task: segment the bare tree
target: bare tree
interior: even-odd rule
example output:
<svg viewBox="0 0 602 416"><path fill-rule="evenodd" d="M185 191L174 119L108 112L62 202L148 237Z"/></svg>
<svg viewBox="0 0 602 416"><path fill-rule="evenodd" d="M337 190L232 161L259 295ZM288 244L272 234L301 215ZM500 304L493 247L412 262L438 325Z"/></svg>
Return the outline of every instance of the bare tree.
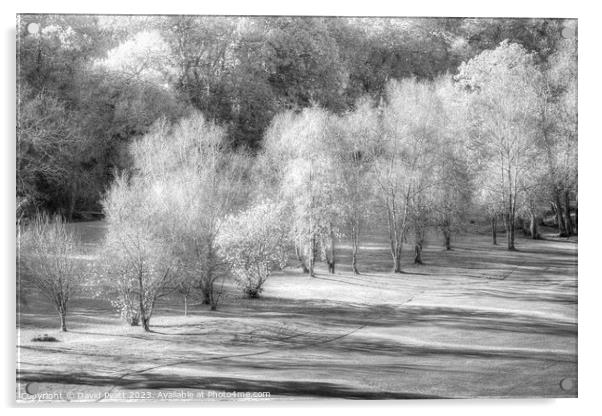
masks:
<svg viewBox="0 0 602 416"><path fill-rule="evenodd" d="M188 315L188 310L189 300L194 290L194 286L193 282L187 279L180 279L176 286L176 291L181 295L183 299L184 315L186 318Z"/></svg>
<svg viewBox="0 0 602 416"><path fill-rule="evenodd" d="M69 302L76 293L80 291L87 275L86 266L81 258L77 258L82 254L78 250L78 242L71 231L67 230L67 225L60 216L50 217L45 214L40 214L32 219L30 223L26 225L19 239L20 244L19 251L25 270L29 271L31 281L40 291L55 307L59 317L61 331L67 332L67 325L66 321Z"/></svg>

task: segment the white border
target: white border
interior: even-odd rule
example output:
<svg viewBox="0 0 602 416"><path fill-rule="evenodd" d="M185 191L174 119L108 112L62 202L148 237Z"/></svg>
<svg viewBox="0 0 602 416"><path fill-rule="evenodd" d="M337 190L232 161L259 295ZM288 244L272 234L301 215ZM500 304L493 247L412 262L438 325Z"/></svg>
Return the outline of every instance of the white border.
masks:
<svg viewBox="0 0 602 416"><path fill-rule="evenodd" d="M1 67L4 105L2 120L5 136L2 142L2 212L2 263L5 271L2 275L5 313L2 322L4 371L1 388L4 407L14 406L15 332L14 236L15 132L15 13L60 13L171 14L260 14L375 16L456 16L501 17L574 17L579 18L579 155L581 218L579 257L579 399L531 400L503 400L360 402L342 401L296 402L294 406L275 403L265 405L219 404L197 408L178 408L177 412L241 412L265 415L287 413L307 416L307 412L333 412L336 406L349 415L363 415L374 407L377 412L386 414L421 413L431 414L492 416L528 412L534 414L563 415L579 413L601 408L597 400L600 393L601 315L602 269L596 260L602 253L599 247L600 229L601 186L599 182L601 157L600 112L600 35L600 16L595 8L578 1L544 1L506 0L493 3L482 1L418 1L402 2L373 0L360 2L314 0L292 1L230 1L200 2L182 0L131 2L120 0L104 0L100 2L24 0L15 4L2 4L3 63ZM19 409L28 412L82 412L78 409L55 408L51 409ZM87 408L86 413L103 414L111 410L104 408ZM163 413L163 406L141 410L152 413Z"/></svg>

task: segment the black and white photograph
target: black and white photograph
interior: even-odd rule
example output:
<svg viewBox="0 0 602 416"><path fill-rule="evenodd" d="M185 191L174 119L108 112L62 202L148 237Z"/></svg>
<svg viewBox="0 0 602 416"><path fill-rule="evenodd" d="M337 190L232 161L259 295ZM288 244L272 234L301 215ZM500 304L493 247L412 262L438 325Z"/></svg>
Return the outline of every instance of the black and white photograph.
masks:
<svg viewBox="0 0 602 416"><path fill-rule="evenodd" d="M15 268L16 308L16 403L48 405L261 402L435 399L542 399L578 397L578 17L536 17L143 14L135 14L16 14L16 206L14 213Z"/></svg>

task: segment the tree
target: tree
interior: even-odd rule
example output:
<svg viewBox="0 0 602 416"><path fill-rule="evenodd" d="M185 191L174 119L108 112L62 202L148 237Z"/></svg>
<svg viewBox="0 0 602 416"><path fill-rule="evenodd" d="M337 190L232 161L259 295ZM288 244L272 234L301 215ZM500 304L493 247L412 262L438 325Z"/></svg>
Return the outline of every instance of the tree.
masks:
<svg viewBox="0 0 602 416"><path fill-rule="evenodd" d="M431 192L434 185L430 173L437 160L442 111L440 101L436 96L434 88L427 83L411 79L390 83L387 96L387 102L381 109L379 134L373 147L374 156L373 173L378 188L377 195L387 219L390 247L395 273L402 273L401 261L402 249L412 217L415 224L415 230L419 230L418 223L420 207L426 207L422 200L427 192ZM421 241L418 237L416 248L421 252Z"/></svg>
<svg viewBox="0 0 602 416"><path fill-rule="evenodd" d="M39 207L44 207L57 202L66 197L70 197L70 206L73 207L74 201L71 191L78 183L84 181L89 174L81 169L78 163L83 157L86 142L81 137L82 133L72 116L58 100L51 96L40 95L32 99L22 102L19 109L17 147L17 197L24 211L32 213ZM73 209L66 213L70 217Z"/></svg>
<svg viewBox="0 0 602 416"><path fill-rule="evenodd" d="M36 208L62 214L69 218L85 218L100 211L100 198L112 179L113 169L129 168L125 150L131 138L144 134L155 119L162 115L177 116L181 109L175 102L174 94L155 78L146 77L150 63L162 69L158 58L164 51L155 49L153 55L148 57L144 54L148 49L131 48L141 42L135 42L115 26L103 24L105 17L54 15L20 15L18 21L17 145L18 159L18 199L25 215L32 215ZM28 23L37 23L39 30L35 33L28 33ZM121 17L125 26L136 17ZM134 25L127 30L140 30L140 25Z"/></svg>
<svg viewBox="0 0 602 416"><path fill-rule="evenodd" d="M438 95L442 102L444 115L442 122L438 163L433 168L433 175L436 184L432 193L432 211L434 223L442 232L446 250L451 250L451 240L453 233L460 231L465 223L473 201L475 169L470 162L467 150L468 126L468 118L465 93L454 87L451 77L445 76L435 81Z"/></svg>
<svg viewBox="0 0 602 416"><path fill-rule="evenodd" d="M353 52L357 60L355 65L351 65L350 84L359 83L365 88L365 92L376 98L385 97L387 90L387 83L391 80L401 80L414 77L420 80L431 80L442 74L455 68L457 64L457 57L452 54L452 43L455 37L445 26L449 19L417 18L398 19L394 18L363 18L353 20L354 26L360 26L363 35L361 41L355 43Z"/></svg>
<svg viewBox="0 0 602 416"><path fill-rule="evenodd" d="M465 160L457 153L447 153L443 155L441 162L436 168L435 172L437 185L434 189L433 202L432 206L435 225L441 230L444 238L444 245L447 250L451 250L451 240L453 233L460 231L463 225L466 221L466 216L470 211L473 195L472 181L469 168Z"/></svg>
<svg viewBox="0 0 602 416"><path fill-rule="evenodd" d="M158 26L170 49L169 61L174 70L172 82L177 90L211 121L222 122L228 121L230 117L230 106L228 102L228 88L229 74L235 61L233 54L236 43L236 18L209 16L168 16L160 19Z"/></svg>
<svg viewBox="0 0 602 416"><path fill-rule="evenodd" d="M20 244L19 253L25 268L30 274L32 282L53 305L58 313L61 331L66 332L67 328L66 320L69 302L81 289L87 275L86 265L77 257L81 254L78 250L78 242L73 233L69 231L64 220L60 216L50 217L45 214L40 214L32 219L30 223L24 229L18 240Z"/></svg>
<svg viewBox="0 0 602 416"><path fill-rule="evenodd" d="M476 56L485 50L492 50L505 40L520 45L529 53L533 53L537 64L545 61L554 52L561 37L564 22L569 21L564 19L512 18L466 18L457 20L458 24L450 31L462 38L463 48L462 57L467 60Z"/></svg>
<svg viewBox="0 0 602 416"><path fill-rule="evenodd" d="M522 196L522 183L536 153L535 145L537 134L538 85L541 81L541 74L535 65L532 55L519 45L503 42L494 50L484 52L467 63L461 65L457 79L461 86L469 90L472 121L474 128L471 135L471 145L487 162L481 165L485 168L481 173L490 179L490 190L499 193L504 208L503 213L507 237L507 249L515 250L515 229L517 212Z"/></svg>
<svg viewBox="0 0 602 416"><path fill-rule="evenodd" d="M369 147L373 144L378 133L378 121L377 112L370 100L364 100L356 105L356 110L332 119L333 128L329 138L329 150L336 172L336 180L339 185L338 193L335 197L341 216L341 227L344 233L351 239L352 247L352 255L351 266L354 274L359 274L357 259L359 251L361 235L370 210L373 185L371 175L373 153ZM334 258L334 248L330 257ZM331 242L335 237L331 235ZM334 272L334 262L332 266Z"/></svg>
<svg viewBox="0 0 602 416"><path fill-rule="evenodd" d="M475 184L476 193L475 198L475 202L476 206L481 212L485 211L486 220L490 222L491 230L492 244L497 245L498 220L502 217L504 209L503 202L499 193L493 190L492 186L485 180L477 180ZM480 176L481 179L487 179L483 176Z"/></svg>
<svg viewBox="0 0 602 416"><path fill-rule="evenodd" d="M538 126L540 130L540 135L537 144L544 159L547 170L546 175L546 185L548 189L550 202L556 215L556 221L561 236L569 236L576 232L571 215L571 200L577 201L577 54L576 21L565 21L563 33L567 34L559 44L557 51L549 57L544 74L544 81L539 85L540 103L538 115ZM578 210L575 205L575 219Z"/></svg>
<svg viewBox="0 0 602 416"><path fill-rule="evenodd" d="M215 283L227 273L227 265L218 252L217 239L221 222L226 216L244 204L249 187L244 186L248 170L248 158L243 154L234 153L226 149L224 129L208 121L199 113L194 113L172 126L164 120L158 122L152 131L132 146L132 154L137 171L136 175L144 179L149 189L153 189L160 202L157 206L165 223L169 224L168 244L177 261L178 270L184 279L193 281L196 288L201 292L204 303L216 310L220 295Z"/></svg>
<svg viewBox="0 0 602 416"><path fill-rule="evenodd" d="M329 149L329 140L331 117L326 111L315 107L303 110L298 116L290 113L276 118L266 136L264 159L265 169L274 174L281 175L282 180L278 181L281 190L279 195L291 208L293 226L291 232L297 254L303 268L311 276L315 275L314 267L318 252L333 253L334 239L339 232L340 205L337 201L340 185ZM331 245L327 250L325 245ZM332 256L328 261L334 261Z"/></svg>
<svg viewBox="0 0 602 416"><path fill-rule="evenodd" d="M161 210L162 196L154 192L148 192L148 183L141 178L120 176L113 184L103 202L107 231L105 242L105 255L104 260L107 265L107 280L118 292L117 304L122 315L131 324L135 325L139 319L145 331L150 332L150 322L157 300L169 292L177 276L175 272L176 263L169 244L171 224L165 221Z"/></svg>
<svg viewBox="0 0 602 416"><path fill-rule="evenodd" d="M562 36L576 27L576 21L553 19L443 19L421 18L404 19L374 18L164 16L87 16L38 15L18 15L17 98L19 146L19 202L23 215L32 215L36 208L83 218L99 213L101 195L113 179L113 169L129 169L131 161L126 153L129 143L147 133L156 119L164 115L173 122L193 107L226 130L228 146L260 151L262 137L275 114L285 110L297 111L317 105L339 115L354 108L359 97L368 95L377 100L385 96L387 81L412 77L430 81L443 73L455 71L459 61L468 59L506 39L519 43L535 54L536 64L546 64L554 104L564 104L553 112L557 133L562 130L567 142L552 140L558 200L553 199L562 223L572 222L577 200L576 173L558 166L575 163L575 133L576 111L570 110L576 94L575 77L566 75L576 72L575 36ZM31 126L38 130L36 137L46 136L55 162L70 161L57 166L73 171L72 177L57 180L56 172L43 172L50 165L42 155L44 146L31 146ZM65 139L73 139L75 146L50 146L58 142L50 137L58 130ZM39 24L38 33L28 33L30 22ZM568 217L565 209L567 197L570 207Z"/></svg>
<svg viewBox="0 0 602 416"><path fill-rule="evenodd" d="M261 201L241 213L227 217L221 225L217 243L221 254L228 263L238 285L246 296L253 298L259 297L265 282L276 268L282 269L286 266L288 258L288 239L289 231L283 215L284 205L266 201Z"/></svg>
<svg viewBox="0 0 602 416"><path fill-rule="evenodd" d="M414 241L414 264L423 264L422 253L423 247L426 241L427 232L433 223L432 219L433 215L433 203L429 192L417 192L412 194L412 196L409 202L408 213L409 211L408 220L409 229L413 231Z"/></svg>
<svg viewBox="0 0 602 416"><path fill-rule="evenodd" d="M340 111L344 109L344 99L342 93L346 80L346 73L339 55L339 47L329 32L324 18L292 17L279 17L266 20L268 35L266 41L272 52L267 63L269 67L269 83L281 101L285 109L301 109L317 104L331 111Z"/></svg>
<svg viewBox="0 0 602 416"><path fill-rule="evenodd" d="M191 280L185 279L180 279L176 286L176 291L182 296L183 300L184 312L184 316L187 317L188 315L188 302L190 297L193 293L194 289L194 284Z"/></svg>
<svg viewBox="0 0 602 416"><path fill-rule="evenodd" d="M165 86L169 79L174 76L174 70L169 64L169 59L171 52L169 46L159 32L155 31L142 31L135 34L132 38L120 43L118 46L108 51L105 59L96 63L96 66L102 67L112 72L121 74L129 81L146 82L160 86Z"/></svg>

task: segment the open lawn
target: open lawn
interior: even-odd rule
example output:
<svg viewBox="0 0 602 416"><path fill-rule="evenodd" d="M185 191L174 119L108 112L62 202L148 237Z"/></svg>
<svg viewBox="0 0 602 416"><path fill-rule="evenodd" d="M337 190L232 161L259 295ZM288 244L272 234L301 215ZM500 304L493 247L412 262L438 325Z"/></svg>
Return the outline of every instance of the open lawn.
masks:
<svg viewBox="0 0 602 416"><path fill-rule="evenodd" d="M210 312L205 305L195 304L187 318L177 297L162 303L151 320L152 334L122 323L107 301L100 299L75 299L68 315L69 333L59 333L57 315L46 301L33 295L26 295L18 316L17 375L18 398L27 398L26 393L64 393L60 400L126 400L163 399L168 392L191 392L191 400L225 398L215 393L250 392L269 392L272 399L317 398L391 399L404 398L527 397L575 397L577 393L577 245L575 241L518 239L516 252L505 251L501 234L498 246L492 246L486 234L471 234L458 237L452 251L445 251L435 239L424 249L425 266L412 266L408 247L404 274L391 274L391 259L384 237L368 236L361 249L359 277L350 274L350 247L341 245L337 273L330 276L321 265L315 279L293 269L271 276L260 299L244 299L230 286L218 311ZM91 249L102 237L102 222L77 224ZM60 342L31 342L33 336L46 333L56 337Z"/></svg>

